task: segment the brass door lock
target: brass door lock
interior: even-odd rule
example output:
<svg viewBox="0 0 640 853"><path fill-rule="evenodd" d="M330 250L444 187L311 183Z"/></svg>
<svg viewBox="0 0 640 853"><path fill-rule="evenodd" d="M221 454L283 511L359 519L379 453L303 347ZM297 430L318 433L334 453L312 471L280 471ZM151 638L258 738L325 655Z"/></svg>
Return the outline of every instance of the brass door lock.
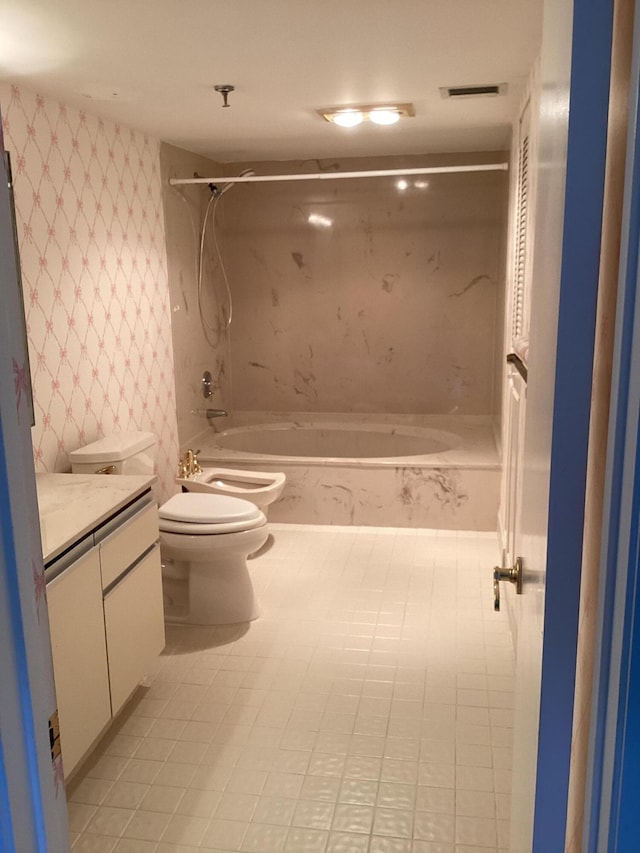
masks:
<svg viewBox="0 0 640 853"><path fill-rule="evenodd" d="M500 581L507 581L516 585L516 594L522 594L522 573L523 567L522 558L518 557L515 562L514 566L505 568L497 566L493 568L494 611L500 611Z"/></svg>

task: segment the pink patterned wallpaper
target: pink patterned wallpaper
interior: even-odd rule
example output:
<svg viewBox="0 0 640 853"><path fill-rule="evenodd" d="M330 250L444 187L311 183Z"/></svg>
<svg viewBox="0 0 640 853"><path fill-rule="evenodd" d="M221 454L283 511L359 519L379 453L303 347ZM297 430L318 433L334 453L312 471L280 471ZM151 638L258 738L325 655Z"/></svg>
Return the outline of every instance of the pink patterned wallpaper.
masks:
<svg viewBox="0 0 640 853"><path fill-rule="evenodd" d="M178 454L173 358L158 140L14 86L0 85L6 149L11 152L35 408L36 424L32 432L36 471L69 471L68 452L114 430L138 429L154 431L159 441L158 471L162 498L174 492L173 474Z"/></svg>

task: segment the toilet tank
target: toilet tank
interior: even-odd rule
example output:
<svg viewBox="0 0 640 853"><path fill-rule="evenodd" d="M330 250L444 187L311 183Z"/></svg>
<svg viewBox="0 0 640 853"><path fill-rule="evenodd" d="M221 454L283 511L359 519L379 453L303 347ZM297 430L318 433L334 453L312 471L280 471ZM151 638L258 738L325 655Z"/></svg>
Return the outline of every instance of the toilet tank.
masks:
<svg viewBox="0 0 640 853"><path fill-rule="evenodd" d="M157 452L157 441L155 435L150 432L127 431L114 433L69 453L72 473L87 474L105 473L116 474L142 474L153 475L155 471Z"/></svg>

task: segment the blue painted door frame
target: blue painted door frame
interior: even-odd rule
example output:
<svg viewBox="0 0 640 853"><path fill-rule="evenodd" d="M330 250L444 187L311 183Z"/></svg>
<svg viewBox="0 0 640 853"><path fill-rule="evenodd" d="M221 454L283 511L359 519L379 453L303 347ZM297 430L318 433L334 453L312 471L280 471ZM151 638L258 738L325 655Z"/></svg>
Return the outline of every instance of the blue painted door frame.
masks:
<svg viewBox="0 0 640 853"><path fill-rule="evenodd" d="M550 473L545 605L538 752L533 837L533 853L548 853L564 849L566 827L576 662L586 474L605 171L613 15L612 0L574 0L564 215L562 245ZM544 91L542 120L562 125L566 116L544 116Z"/></svg>
<svg viewBox="0 0 640 853"><path fill-rule="evenodd" d="M639 438L640 416L640 305L637 298L640 273L640 23L636 2L625 190L610 422L599 598L598 626L585 826L585 848L591 853L599 853L603 850L630 853L638 849L640 834L640 810L637 803L640 786L640 453Z"/></svg>

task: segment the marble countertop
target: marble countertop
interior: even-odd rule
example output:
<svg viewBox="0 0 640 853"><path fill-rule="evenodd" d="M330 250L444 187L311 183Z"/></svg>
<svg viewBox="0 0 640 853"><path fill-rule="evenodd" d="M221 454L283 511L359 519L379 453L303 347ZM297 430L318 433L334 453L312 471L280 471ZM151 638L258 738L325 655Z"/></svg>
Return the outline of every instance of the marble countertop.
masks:
<svg viewBox="0 0 640 853"><path fill-rule="evenodd" d="M36 480L44 563L49 562L154 484L156 480L155 476L139 475L95 475L38 473Z"/></svg>

